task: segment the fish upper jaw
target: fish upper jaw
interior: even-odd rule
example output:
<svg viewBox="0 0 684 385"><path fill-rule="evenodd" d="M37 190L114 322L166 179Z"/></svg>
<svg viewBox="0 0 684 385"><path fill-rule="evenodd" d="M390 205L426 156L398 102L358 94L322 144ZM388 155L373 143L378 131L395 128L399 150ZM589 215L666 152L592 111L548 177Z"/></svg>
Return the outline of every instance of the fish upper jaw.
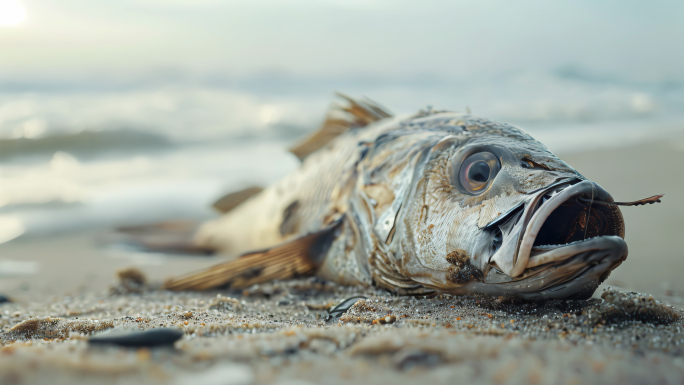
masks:
<svg viewBox="0 0 684 385"><path fill-rule="evenodd" d="M497 226L504 232L502 245L492 256L489 261L490 265L494 265L503 273L511 277L522 276L528 269L548 264L558 264L574 256L600 250L614 249L615 253L609 253L612 259L624 260L628 252L623 239L624 235L624 226L621 215L616 208L594 205L589 207L575 199L580 197L599 200L613 201L607 192L591 181L585 180L577 183L569 182L554 184L538 192L527 201L522 212L514 213L508 224L502 223Z"/></svg>

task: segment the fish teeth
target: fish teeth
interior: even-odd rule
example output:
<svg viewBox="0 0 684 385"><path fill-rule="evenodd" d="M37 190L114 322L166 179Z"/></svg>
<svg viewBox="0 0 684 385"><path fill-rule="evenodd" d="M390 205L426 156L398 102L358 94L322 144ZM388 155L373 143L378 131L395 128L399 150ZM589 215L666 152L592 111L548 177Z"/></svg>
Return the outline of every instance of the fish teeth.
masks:
<svg viewBox="0 0 684 385"><path fill-rule="evenodd" d="M596 236L596 237L587 238L582 240L575 241L568 243L548 245L536 245L532 248L537 249L550 249L562 246L567 246L584 242L591 239L597 238L600 236Z"/></svg>

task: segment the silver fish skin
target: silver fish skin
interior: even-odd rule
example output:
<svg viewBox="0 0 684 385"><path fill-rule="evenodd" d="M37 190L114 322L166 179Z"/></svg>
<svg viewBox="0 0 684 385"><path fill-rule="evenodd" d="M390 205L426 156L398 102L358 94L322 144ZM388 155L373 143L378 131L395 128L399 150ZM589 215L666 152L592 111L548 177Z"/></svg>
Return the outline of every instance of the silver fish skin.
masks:
<svg viewBox="0 0 684 385"><path fill-rule="evenodd" d="M456 294L481 293L536 299L588 297L627 256L622 215L616 206L590 204L594 201L613 202L612 197L600 186L584 177L524 131L511 125L456 112L426 110L410 116L388 117L366 125L348 130L305 158L301 167L221 217L204 225L195 238L198 246L216 249L225 254L235 254L290 242L323 229L334 229L317 256L316 276L344 285L375 285L403 294L451 293Z"/></svg>

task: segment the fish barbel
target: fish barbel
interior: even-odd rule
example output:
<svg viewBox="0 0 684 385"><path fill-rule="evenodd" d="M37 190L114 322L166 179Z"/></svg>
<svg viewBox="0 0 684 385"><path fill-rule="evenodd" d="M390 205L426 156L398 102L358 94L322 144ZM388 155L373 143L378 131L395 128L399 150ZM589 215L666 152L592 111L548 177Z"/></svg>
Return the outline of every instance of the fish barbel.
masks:
<svg viewBox="0 0 684 385"><path fill-rule="evenodd" d="M244 287L259 282L312 274L339 284L384 287L399 294L474 293L516 296L528 299L565 298L587 298L627 256L625 225L618 205L634 205L658 202L661 195L630 203L615 202L608 192L573 169L520 128L466 114L428 109L409 116L395 116L369 99L354 99L341 95L343 104L334 105L320 129L290 150L302 160L302 166L268 188L250 188L224 197L215 205L224 215L201 226L194 238L194 247L230 255L244 254L206 270L166 281L165 287L172 290Z"/></svg>

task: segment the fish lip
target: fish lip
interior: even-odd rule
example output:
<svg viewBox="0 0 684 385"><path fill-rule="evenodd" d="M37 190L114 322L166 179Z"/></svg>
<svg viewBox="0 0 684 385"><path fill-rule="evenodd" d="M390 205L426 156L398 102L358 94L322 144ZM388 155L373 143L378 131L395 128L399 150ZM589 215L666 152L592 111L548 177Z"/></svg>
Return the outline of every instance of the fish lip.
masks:
<svg viewBox="0 0 684 385"><path fill-rule="evenodd" d="M536 205L540 199L551 190L559 188L564 188L575 183L581 182L581 180L577 178L563 178L543 188L532 191L527 194L534 195L533 202L530 202L526 207L526 202L524 201L516 205L504 213L496 217L482 228L482 230L486 231L494 229L494 227L504 222L514 213L523 208L527 208L527 206Z"/></svg>
<svg viewBox="0 0 684 385"><path fill-rule="evenodd" d="M613 248L622 248L626 243L623 239L618 236L612 235L605 235L569 243L548 248L542 248L546 250L533 255L532 253L539 250L532 249L531 258L528 263L527 269L551 263L560 262L564 261L572 257L582 253ZM626 259L626 248L621 256L622 260Z"/></svg>
<svg viewBox="0 0 684 385"><path fill-rule="evenodd" d="M595 247L558 262L532 268L526 270L523 276L517 277L511 277L497 269L499 274L492 277L488 275L483 283L475 282L468 289L472 291L484 292L493 295L512 295L528 300L567 299L584 299L589 298L610 273L625 260L628 252L627 244L621 237L613 235L593 238L592 242L596 243Z"/></svg>
<svg viewBox="0 0 684 385"><path fill-rule="evenodd" d="M542 228L553 212L563 204L582 195L593 197L598 197L598 189L596 184L586 179L576 184L568 185L533 210L533 214L524 225L525 230L520 237L517 252L517 257L514 269L511 272L512 276L517 276L521 274L527 269L545 264L563 261L581 253L613 247L613 241L607 239L613 235L602 235L588 239L558 245L534 246L535 241ZM545 190L539 195L546 196L549 190Z"/></svg>
<svg viewBox="0 0 684 385"><path fill-rule="evenodd" d="M563 204L581 196L599 198L601 200L612 201L612 197L607 192L591 181L577 178L565 178L543 188L530 193L531 197L524 203L524 208L521 214L514 214L521 209L520 205L515 207L505 214L493 220L484 229L494 230L496 226L507 223L514 215L519 216L500 248L490 257L489 264L495 266L502 272L511 277L521 276L528 269L546 263L561 261L572 256L574 251L587 249L591 243L578 247L585 240L571 244L562 244L555 247L548 247L544 250L532 250L536 239L542 227L554 211ZM557 250L541 258L537 257L552 248ZM534 259L530 265L530 258Z"/></svg>
<svg viewBox="0 0 684 385"><path fill-rule="evenodd" d="M506 222L522 208L523 212L517 220L512 231L510 232L511 236L504 240L503 244L498 249L489 259L489 263L496 266L507 275L511 277L519 276L525 270L529 257L528 253L521 258L520 248L523 242L527 227L534 217L534 215L543 204L539 204L545 196L551 192L564 191L576 184L585 182L577 178L563 178L543 188L530 192L530 198L503 214L493 220L482 229L485 231L492 231L501 224Z"/></svg>

